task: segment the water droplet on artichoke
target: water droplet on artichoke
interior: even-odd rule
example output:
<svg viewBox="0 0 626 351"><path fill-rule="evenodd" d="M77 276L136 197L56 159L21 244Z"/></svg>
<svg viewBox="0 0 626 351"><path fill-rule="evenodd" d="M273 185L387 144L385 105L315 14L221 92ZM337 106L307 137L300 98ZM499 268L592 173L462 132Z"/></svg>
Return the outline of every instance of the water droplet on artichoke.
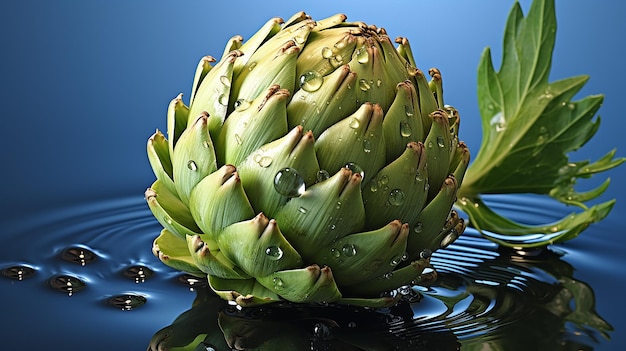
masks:
<svg viewBox="0 0 626 351"><path fill-rule="evenodd" d="M237 144L238 145L242 145L243 141L240 135L238 134L236 134L234 135L235 141Z"/></svg>
<svg viewBox="0 0 626 351"><path fill-rule="evenodd" d="M299 197L304 193L305 189L305 184L304 180L300 174L295 170L291 168L283 168L276 173L274 180L274 187L276 191L280 194L284 196L291 197Z"/></svg>
<svg viewBox="0 0 626 351"><path fill-rule="evenodd" d="M350 170L354 174L360 174L363 179L364 176L364 172L362 168L357 164L353 162L348 162L344 167Z"/></svg>
<svg viewBox="0 0 626 351"><path fill-rule="evenodd" d="M305 214L309 211L307 209L303 207L299 207L298 209L298 213L299 212L303 214Z"/></svg>
<svg viewBox="0 0 626 351"><path fill-rule="evenodd" d="M440 244L441 248L445 248L457 239L459 235L455 229L451 229L449 233L446 235L445 235Z"/></svg>
<svg viewBox="0 0 626 351"><path fill-rule="evenodd" d="M398 254L391 259L390 264L390 265L395 267L397 265L402 261L402 254Z"/></svg>
<svg viewBox="0 0 626 351"><path fill-rule="evenodd" d="M359 88L363 91L368 91L371 87L371 86L365 79L361 79L359 82Z"/></svg>
<svg viewBox="0 0 626 351"><path fill-rule="evenodd" d="M333 53L331 49L327 47L323 47L321 53L323 58L328 59L332 57L333 55Z"/></svg>
<svg viewBox="0 0 626 351"><path fill-rule="evenodd" d="M243 111L245 110L251 106L251 102L248 101L244 99L237 99L239 100L235 101L234 106L235 110L239 111Z"/></svg>
<svg viewBox="0 0 626 351"><path fill-rule="evenodd" d="M396 206L400 206L404 202L405 196L404 192L402 190L398 189L393 189L389 194L388 201L391 205Z"/></svg>
<svg viewBox="0 0 626 351"><path fill-rule="evenodd" d="M421 251L419 255L421 257L419 258L425 259L430 258L432 254L432 251L429 249L425 249Z"/></svg>
<svg viewBox="0 0 626 351"><path fill-rule="evenodd" d="M197 171L197 163L196 165L195 161L191 160L189 161L188 161L187 165L188 169L190 169L192 171Z"/></svg>
<svg viewBox="0 0 626 351"><path fill-rule="evenodd" d="M378 181L374 179L373 178L370 182L370 191L372 192L376 192L378 189Z"/></svg>
<svg viewBox="0 0 626 351"><path fill-rule="evenodd" d="M365 46L361 46L363 47L359 47L356 51L356 58L358 63L364 64L368 62L369 60L369 55Z"/></svg>
<svg viewBox="0 0 626 351"><path fill-rule="evenodd" d="M220 94L218 98L218 101L221 105L226 106L228 105L228 95L226 94Z"/></svg>
<svg viewBox="0 0 626 351"><path fill-rule="evenodd" d="M173 223L171 218L170 217L166 215L166 216L163 217L164 222L166 222L166 223L171 225Z"/></svg>
<svg viewBox="0 0 626 351"><path fill-rule="evenodd" d="M273 280L272 280L275 287L276 288L280 288L284 287L284 283L282 279L278 277L274 277Z"/></svg>
<svg viewBox="0 0 626 351"><path fill-rule="evenodd" d="M260 157L257 163L262 167L265 168L269 167L273 161L273 158L269 156L263 156L261 157Z"/></svg>
<svg viewBox="0 0 626 351"><path fill-rule="evenodd" d="M402 137L410 137L412 133L412 129L408 123L404 121L400 123L400 133Z"/></svg>
<svg viewBox="0 0 626 351"><path fill-rule="evenodd" d="M311 70L306 70L300 77L300 86L303 90L308 92L312 92L316 91L320 89L323 83L323 77L317 71Z"/></svg>
<svg viewBox="0 0 626 351"><path fill-rule="evenodd" d="M328 171L324 170L319 170L316 176L317 183L318 182L320 182L326 180L330 178L330 175Z"/></svg>
<svg viewBox="0 0 626 351"><path fill-rule="evenodd" d="M371 152L372 147L371 143L369 139L364 139L363 142L363 150L366 154L367 153Z"/></svg>
<svg viewBox="0 0 626 351"><path fill-rule="evenodd" d="M209 147L210 149L210 145L208 141L203 141L202 144L203 147L208 149Z"/></svg>
<svg viewBox="0 0 626 351"><path fill-rule="evenodd" d="M412 117L414 114L414 109L413 105L407 104L405 106L405 113L407 117Z"/></svg>
<svg viewBox="0 0 626 351"><path fill-rule="evenodd" d="M313 334L315 338L321 339L325 339L329 337L330 335L330 327L325 323L320 322L315 324L313 330Z"/></svg>
<svg viewBox="0 0 626 351"><path fill-rule="evenodd" d="M220 75L220 81L224 86L228 87L232 86L231 85L230 79L226 76L222 75L221 77Z"/></svg>
<svg viewBox="0 0 626 351"><path fill-rule="evenodd" d="M423 224L420 222L418 222L414 227L414 229L413 229L415 233L421 233L423 229Z"/></svg>
<svg viewBox="0 0 626 351"><path fill-rule="evenodd" d="M442 136L438 136L437 139L437 145L441 148L445 147L444 138Z"/></svg>
<svg viewBox="0 0 626 351"><path fill-rule="evenodd" d="M265 252L268 257L272 260L279 260L283 255L283 251L280 247L274 246L270 246L266 248Z"/></svg>
<svg viewBox="0 0 626 351"><path fill-rule="evenodd" d="M342 252L345 256L350 257L354 256L357 252L356 247L352 244L345 244L342 248Z"/></svg>
<svg viewBox="0 0 626 351"><path fill-rule="evenodd" d="M341 252L337 249L333 247L333 248L330 249L331 256L335 258L339 258L341 254Z"/></svg>
<svg viewBox="0 0 626 351"><path fill-rule="evenodd" d="M257 66L257 62L251 62L248 67L248 70L251 71Z"/></svg>
<svg viewBox="0 0 626 351"><path fill-rule="evenodd" d="M353 129L355 129L359 128L360 124L359 120L356 118L352 118L349 124L349 127Z"/></svg>
<svg viewBox="0 0 626 351"><path fill-rule="evenodd" d="M496 132L500 132L506 129L506 121L502 112L498 112L490 121L490 125L495 128Z"/></svg>

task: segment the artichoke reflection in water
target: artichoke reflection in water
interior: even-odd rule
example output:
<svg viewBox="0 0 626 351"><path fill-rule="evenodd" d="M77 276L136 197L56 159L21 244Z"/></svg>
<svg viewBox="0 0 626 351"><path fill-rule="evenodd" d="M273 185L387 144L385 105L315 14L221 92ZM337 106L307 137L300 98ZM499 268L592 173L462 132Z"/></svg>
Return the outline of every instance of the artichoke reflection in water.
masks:
<svg viewBox="0 0 626 351"><path fill-rule="evenodd" d="M198 65L188 107L179 96L170 103L167 116L167 138L158 130L148 141L148 156L157 179L145 193L150 209L164 228L154 243L153 251L166 265L199 276L207 276L212 289L224 298L244 306L279 301L308 303L333 302L367 306L393 305L399 295L387 293L402 286L433 277L425 272L431 252L452 242L466 227L452 208L470 157L466 146L458 140L459 115L455 109L443 104L441 75L436 69L430 69L430 81L417 69L407 40L399 37L395 47L383 28L348 22L343 14L317 21L300 12L287 21L272 19L246 42L239 36L231 38L220 61L205 56Z"/></svg>

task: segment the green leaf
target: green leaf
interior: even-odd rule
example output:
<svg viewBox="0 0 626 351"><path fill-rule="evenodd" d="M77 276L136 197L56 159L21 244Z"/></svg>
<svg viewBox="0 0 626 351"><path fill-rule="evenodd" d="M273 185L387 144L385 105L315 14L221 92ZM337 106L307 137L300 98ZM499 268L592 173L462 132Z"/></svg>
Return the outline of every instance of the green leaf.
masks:
<svg viewBox="0 0 626 351"><path fill-rule="evenodd" d="M576 236L587 226L602 217L594 213L600 207L608 211L607 203L589 208L583 203L599 197L608 188L608 180L597 188L583 193L578 193L573 189L577 180L615 167L624 162L625 158L614 159L614 150L593 164L588 161L576 162L570 161L568 153L581 147L592 138L599 126L600 118L593 120L603 100L603 95L589 96L577 101L571 100L588 80L588 76L577 76L553 82L548 82L556 33L556 21L554 0L534 0L528 14L525 18L518 2L513 6L507 21L504 37L502 65L497 73L494 69L489 48L484 51L478 70L478 97L483 129L483 139L478 155L468 169L459 193L458 206L469 214L472 225L485 231L506 235L535 234L546 234L544 245L556 240L549 229L554 226L524 226L507 221L493 220L497 215L478 199L482 194L531 193L548 195L565 204L576 205L584 209L576 221L560 220L564 233L558 241ZM478 208L469 208L466 203L482 203ZM500 243L506 245L507 240Z"/></svg>

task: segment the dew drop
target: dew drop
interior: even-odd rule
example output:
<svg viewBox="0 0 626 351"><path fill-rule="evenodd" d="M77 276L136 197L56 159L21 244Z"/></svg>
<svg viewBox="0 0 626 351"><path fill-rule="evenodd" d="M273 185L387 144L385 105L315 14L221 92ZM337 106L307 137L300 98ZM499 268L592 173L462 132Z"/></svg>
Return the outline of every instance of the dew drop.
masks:
<svg viewBox="0 0 626 351"><path fill-rule="evenodd" d="M403 255L401 254L400 254L393 257L390 262L390 265L395 267L395 266L399 264L402 260Z"/></svg>
<svg viewBox="0 0 626 351"><path fill-rule="evenodd" d="M420 233L421 233L423 229L423 224L421 222L417 222L415 226L413 230L414 230L414 232L419 234Z"/></svg>
<svg viewBox="0 0 626 351"><path fill-rule="evenodd" d="M440 244L441 248L445 248L457 239L459 235L457 231L453 229L451 229L449 233L442 239Z"/></svg>
<svg viewBox="0 0 626 351"><path fill-rule="evenodd" d="M372 147L371 143L369 139L364 139L363 142L363 151L366 153L370 153L372 148Z"/></svg>
<svg viewBox="0 0 626 351"><path fill-rule="evenodd" d="M326 323L321 323L321 322L315 324L313 330L313 334L315 338L320 339L325 339L329 337L331 333L330 328Z"/></svg>
<svg viewBox="0 0 626 351"><path fill-rule="evenodd" d="M429 149L432 149L433 145L433 142L431 141L429 141L427 145Z"/></svg>
<svg viewBox="0 0 626 351"><path fill-rule="evenodd" d="M393 189L389 194L388 201L391 205L395 206L399 206L403 203L405 198L405 194L402 190L398 189Z"/></svg>
<svg viewBox="0 0 626 351"><path fill-rule="evenodd" d="M244 99L238 99L234 104L235 110L239 111L243 111L247 109L251 106L251 102Z"/></svg>
<svg viewBox="0 0 626 351"><path fill-rule="evenodd" d="M385 279L391 279L393 277L393 273L391 272L389 272L383 275L384 280Z"/></svg>
<svg viewBox="0 0 626 351"><path fill-rule="evenodd" d="M220 81L224 86L228 87L232 86L231 85L230 79L226 76L222 75L221 77L220 75Z"/></svg>
<svg viewBox="0 0 626 351"><path fill-rule="evenodd" d="M384 176L381 176L379 180L381 186L382 185L387 185L389 181L389 177L386 175L382 175Z"/></svg>
<svg viewBox="0 0 626 351"><path fill-rule="evenodd" d="M304 193L305 189L305 184L304 180L300 174L295 170L291 168L283 168L276 173L274 180L274 187L276 191L280 194L284 196L291 197L299 197Z"/></svg>
<svg viewBox="0 0 626 351"><path fill-rule="evenodd" d="M333 55L333 53L331 49L327 47L323 47L321 52L324 59L328 59L332 57Z"/></svg>
<svg viewBox="0 0 626 351"><path fill-rule="evenodd" d="M345 244L342 248L342 254L348 257L352 257L356 255L356 247L352 244Z"/></svg>
<svg viewBox="0 0 626 351"><path fill-rule="evenodd" d="M202 142L202 145L203 147L208 149L209 147L210 149L210 145L209 142L205 140L205 141Z"/></svg>
<svg viewBox="0 0 626 351"><path fill-rule="evenodd" d="M197 163L196 165L195 161L191 160L189 161L188 161L187 165L188 169L190 169L192 171L197 171Z"/></svg>
<svg viewBox="0 0 626 351"><path fill-rule="evenodd" d="M424 177L422 173L418 171L415 176L415 180L416 182L420 182L424 181Z"/></svg>
<svg viewBox="0 0 626 351"><path fill-rule="evenodd" d="M272 163L273 162L273 158L269 156L264 156L260 157L257 163L262 167L265 168L269 167Z"/></svg>
<svg viewBox="0 0 626 351"><path fill-rule="evenodd" d="M71 296L76 292L83 290L86 286L85 282L78 278L72 276L66 275L59 275L51 278L48 282L51 287L57 291L64 292Z"/></svg>
<svg viewBox="0 0 626 351"><path fill-rule="evenodd" d="M170 225L173 223L172 219L168 216L167 215L163 217L163 221Z"/></svg>
<svg viewBox="0 0 626 351"><path fill-rule="evenodd" d="M134 309L143 305L148 301L144 296L133 294L124 294L122 295L117 295L110 298L107 301L108 304L113 306L119 308L124 311L128 311Z"/></svg>
<svg viewBox="0 0 626 351"><path fill-rule="evenodd" d="M85 264L95 261L97 259L97 255L92 251L86 248L78 247L70 247L63 251L61 255L61 258L66 261L78 264L85 267Z"/></svg>
<svg viewBox="0 0 626 351"><path fill-rule="evenodd" d="M274 285L276 288L280 288L284 287L284 283L282 279L278 277L274 277L272 280Z"/></svg>
<svg viewBox="0 0 626 351"><path fill-rule="evenodd" d="M24 279L32 277L36 272L34 268L28 266L22 265L16 265L18 266L13 266L2 269L1 273L4 277L20 281Z"/></svg>
<svg viewBox="0 0 626 351"><path fill-rule="evenodd" d="M357 164L353 162L348 162L344 167L350 170L354 174L360 174L363 179L364 176L364 172L362 168Z"/></svg>
<svg viewBox="0 0 626 351"><path fill-rule="evenodd" d="M442 136L438 136L437 139L437 145L441 148L445 147L445 145L444 138Z"/></svg>
<svg viewBox="0 0 626 351"><path fill-rule="evenodd" d="M577 106L573 103L569 103L567 106L568 109L570 110L574 110L576 107Z"/></svg>
<svg viewBox="0 0 626 351"><path fill-rule="evenodd" d="M489 104L488 106L488 110L493 111L495 108L494 104Z"/></svg>
<svg viewBox="0 0 626 351"><path fill-rule="evenodd" d="M403 137L410 137L412 134L412 130L408 122L404 121L400 123L400 135Z"/></svg>
<svg viewBox="0 0 626 351"><path fill-rule="evenodd" d="M419 255L421 257L419 258L425 259L430 258L432 254L432 251L429 249L425 249L421 251Z"/></svg>
<svg viewBox="0 0 626 351"><path fill-rule="evenodd" d="M305 214L309 211L307 209L303 207L299 207L298 209L298 213L299 212L303 214Z"/></svg>
<svg viewBox="0 0 626 351"><path fill-rule="evenodd" d="M353 129L358 129L360 125L360 123L358 119L356 118L352 118L349 124L349 127Z"/></svg>
<svg viewBox="0 0 626 351"><path fill-rule="evenodd" d="M356 52L356 56L357 62L361 63L359 64L364 64L368 62L369 60L369 55L366 47L364 46L362 46L358 48Z"/></svg>
<svg viewBox="0 0 626 351"><path fill-rule="evenodd" d="M370 191L372 192L376 192L378 189L378 181L377 181L374 179L373 178L370 182Z"/></svg>
<svg viewBox="0 0 626 351"><path fill-rule="evenodd" d="M343 57L340 55L333 55L329 60L331 64L334 68L341 66L343 63Z"/></svg>
<svg viewBox="0 0 626 351"><path fill-rule="evenodd" d="M295 42L299 45L301 45L305 43L307 39L309 33L306 27L307 26L301 26L296 32L293 38Z"/></svg>
<svg viewBox="0 0 626 351"><path fill-rule="evenodd" d="M323 83L323 77L317 71L311 70L306 70L300 77L300 86L303 90L308 92L312 92L316 91L320 89Z"/></svg>
<svg viewBox="0 0 626 351"><path fill-rule="evenodd" d="M376 86L379 87L381 87L382 84L382 80L378 79L376 82Z"/></svg>
<svg viewBox="0 0 626 351"><path fill-rule="evenodd" d="M228 104L228 95L226 94L220 94L218 98L219 105L220 104L224 106L227 106Z"/></svg>
<svg viewBox="0 0 626 351"><path fill-rule="evenodd" d="M350 328L356 328L357 325L356 322L349 322L347 326Z"/></svg>
<svg viewBox="0 0 626 351"><path fill-rule="evenodd" d="M333 247L333 248L330 249L330 250L332 257L337 258L339 258L341 254L341 252L337 249Z"/></svg>
<svg viewBox="0 0 626 351"><path fill-rule="evenodd" d="M364 79L361 79L359 82L359 86L360 90L364 91L368 91L371 87L369 83Z"/></svg>
<svg viewBox="0 0 626 351"><path fill-rule="evenodd" d="M242 145L243 141L240 135L238 134L236 134L234 135L235 141L237 144L238 145Z"/></svg>
<svg viewBox="0 0 626 351"><path fill-rule="evenodd" d="M270 246L266 248L265 253L271 260L279 260L283 255L283 251L280 247L274 246Z"/></svg>
<svg viewBox="0 0 626 351"><path fill-rule="evenodd" d="M251 62L248 67L248 70L251 71L257 66L257 62Z"/></svg>
<svg viewBox="0 0 626 351"><path fill-rule="evenodd" d="M328 171L324 170L319 170L316 176L316 178L317 182L321 182L330 178L330 175Z"/></svg>

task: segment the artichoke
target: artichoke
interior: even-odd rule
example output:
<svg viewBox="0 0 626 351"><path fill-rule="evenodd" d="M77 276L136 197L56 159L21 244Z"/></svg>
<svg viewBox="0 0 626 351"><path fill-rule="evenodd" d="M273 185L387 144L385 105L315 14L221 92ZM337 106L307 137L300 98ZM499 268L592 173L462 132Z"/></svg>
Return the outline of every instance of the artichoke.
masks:
<svg viewBox="0 0 626 351"><path fill-rule="evenodd" d="M453 242L465 230L465 223L452 208L469 160L469 150L458 138L459 113L443 102L441 73L436 69L429 70L430 80L417 68L407 38L397 38L394 45L383 28L347 21L341 14L316 22L302 12L287 20L271 19L245 43L240 35L230 39L220 60L204 56L197 67L188 105L184 103L181 94L170 102L167 114L167 138L159 130L148 139L147 152L157 180L144 193L149 207L164 229L154 241L153 251L165 264L194 275L208 277L211 288L223 298L244 306L280 301L303 303L339 303L373 307L393 305L398 299L398 287L431 280L435 274L428 268L430 253Z"/></svg>

